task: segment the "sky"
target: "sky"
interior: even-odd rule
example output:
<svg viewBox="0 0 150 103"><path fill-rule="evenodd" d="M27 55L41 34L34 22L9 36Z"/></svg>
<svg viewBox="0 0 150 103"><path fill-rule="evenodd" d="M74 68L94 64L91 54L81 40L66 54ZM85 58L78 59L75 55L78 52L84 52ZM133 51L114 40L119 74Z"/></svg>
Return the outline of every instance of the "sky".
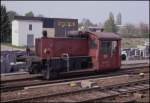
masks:
<svg viewBox="0 0 150 103"><path fill-rule="evenodd" d="M84 18L86 18L90 20L94 23L104 23L107 18L108 20L109 12L111 12L113 13L115 18L116 18L116 15L120 12L122 15L122 24L130 23L137 24L141 22L143 22L149 24L149 1L2 1L1 4L6 6L6 7L8 11L11 10L15 11L19 14L23 15L28 12L32 10L35 15L41 14L45 16L45 17L68 18L74 18L79 20L79 22Z"/></svg>

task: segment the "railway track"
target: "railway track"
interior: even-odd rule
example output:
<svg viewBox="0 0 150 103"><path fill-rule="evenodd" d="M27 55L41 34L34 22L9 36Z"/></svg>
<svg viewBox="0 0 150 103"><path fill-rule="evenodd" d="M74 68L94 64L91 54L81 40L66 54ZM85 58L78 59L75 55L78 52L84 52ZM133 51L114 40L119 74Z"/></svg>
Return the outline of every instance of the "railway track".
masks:
<svg viewBox="0 0 150 103"><path fill-rule="evenodd" d="M91 75L85 75L81 77L82 76L78 77L80 76L75 76L71 78L67 78L59 77L62 79L50 80L50 81L38 79L33 80L31 79L32 80L17 81L5 83L2 83L0 88L2 92L5 92L19 90L23 90L25 87L30 86L42 85L49 84L59 83L72 81L81 80L87 79L92 78L90 79L99 78L113 76L117 75L132 74L137 74L141 72L145 73L149 72L149 67L147 66L145 66L143 67L128 68L124 69L126 68L117 71L103 74L99 74L97 73L93 75L89 74ZM143 68L142 70L140 69Z"/></svg>
<svg viewBox="0 0 150 103"><path fill-rule="evenodd" d="M42 76L41 74L32 74L32 75L26 72L22 72L20 73L13 73L1 74L1 83L13 82L18 81L29 80L33 80L39 78L43 77Z"/></svg>
<svg viewBox="0 0 150 103"><path fill-rule="evenodd" d="M98 83L98 79L96 85L89 88L82 88L78 86L74 87L69 87L69 86L65 84L61 84L56 86L50 87L50 91L47 86L47 94L43 94L42 96L43 89L41 89L41 90L36 87L34 88L29 88L29 90L28 91L16 92L17 96L16 94L17 97L19 92L23 96L19 95L21 97L19 98L12 98L7 95L6 96L2 94L2 102L88 102L100 100L101 101L109 98L110 99L118 97L121 95L129 93L134 93L138 91L145 91L149 90L149 78L148 76L148 80L146 76L146 78L139 79L135 79L128 81L118 83L114 84L101 85L101 82ZM38 94L39 90L41 91L40 95L35 94L34 96L32 95L35 93L35 90ZM67 86L67 89L62 89L66 87L64 86ZM53 87L58 89L55 89L57 90L52 89ZM9 98L9 99L5 97L8 96ZM11 92L10 95L12 96ZM44 93L46 92L45 90ZM32 94L30 93L34 93ZM123 78L124 80L124 77Z"/></svg>
<svg viewBox="0 0 150 103"><path fill-rule="evenodd" d="M1 74L1 83L6 83L8 82L21 81L29 79L28 80L40 78L43 76L40 74L31 74L33 75L29 74L27 73L29 72L20 72L18 73L11 73ZM141 67L149 65L146 63L137 63L135 64L122 64L121 70L122 69L130 68L137 67Z"/></svg>
<svg viewBox="0 0 150 103"><path fill-rule="evenodd" d="M112 100L112 97L114 100L118 98L115 97L120 97L118 96L123 95L129 93L134 93L138 91L145 91L149 90L149 80L145 79L147 80L142 80L134 81L126 83L119 84L115 85L111 85L103 87L95 87L79 90L69 92L61 93L62 94L49 95L41 97L35 98L31 98L23 101L30 102L62 102L62 100L64 100L63 102L86 102L101 101L108 100L108 99Z"/></svg>

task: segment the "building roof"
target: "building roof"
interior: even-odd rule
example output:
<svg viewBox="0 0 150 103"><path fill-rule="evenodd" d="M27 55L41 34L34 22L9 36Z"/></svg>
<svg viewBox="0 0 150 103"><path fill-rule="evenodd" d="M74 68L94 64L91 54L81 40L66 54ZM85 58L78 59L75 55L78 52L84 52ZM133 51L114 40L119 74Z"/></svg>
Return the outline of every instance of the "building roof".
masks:
<svg viewBox="0 0 150 103"><path fill-rule="evenodd" d="M16 16L15 15L14 20L37 20L42 21L42 17L34 17L22 16Z"/></svg>
<svg viewBox="0 0 150 103"><path fill-rule="evenodd" d="M107 32L89 32L92 34L96 35L96 37L98 37L100 39L106 39L117 40L121 39L121 37L115 33Z"/></svg>
<svg viewBox="0 0 150 103"><path fill-rule="evenodd" d="M77 20L79 19L66 18L53 18L39 17L35 17L21 16L15 16L14 19L17 20L38 20L43 21L43 19L47 19L56 20Z"/></svg>
<svg viewBox="0 0 150 103"><path fill-rule="evenodd" d="M71 18L55 18L51 17L53 18L43 17L43 19L47 19L60 20L77 20L79 19Z"/></svg>

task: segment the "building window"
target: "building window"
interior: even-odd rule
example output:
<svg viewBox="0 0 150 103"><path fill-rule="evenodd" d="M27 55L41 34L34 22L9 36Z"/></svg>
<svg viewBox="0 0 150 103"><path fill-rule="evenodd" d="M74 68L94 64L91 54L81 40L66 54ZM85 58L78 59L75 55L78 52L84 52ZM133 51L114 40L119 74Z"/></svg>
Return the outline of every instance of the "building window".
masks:
<svg viewBox="0 0 150 103"><path fill-rule="evenodd" d="M29 24L29 30L32 30L32 24Z"/></svg>

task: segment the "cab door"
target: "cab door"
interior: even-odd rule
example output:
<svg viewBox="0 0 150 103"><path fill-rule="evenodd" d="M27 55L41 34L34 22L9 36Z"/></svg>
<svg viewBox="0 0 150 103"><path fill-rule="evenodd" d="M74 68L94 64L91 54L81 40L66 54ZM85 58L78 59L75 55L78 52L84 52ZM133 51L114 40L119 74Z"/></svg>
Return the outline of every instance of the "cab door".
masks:
<svg viewBox="0 0 150 103"><path fill-rule="evenodd" d="M96 69L94 70L99 69L98 66L99 61L98 60L98 54L97 56L98 52L97 53L98 49L98 44L99 40L97 40L94 36L91 36L90 40L89 38L89 56L93 57L92 58L93 69Z"/></svg>
<svg viewBox="0 0 150 103"><path fill-rule="evenodd" d="M112 46L112 41L106 40L100 40L99 43L100 41L99 46L99 67L100 71L103 70L101 71L109 70L113 68L113 64L114 60L113 62L114 58L113 60Z"/></svg>

